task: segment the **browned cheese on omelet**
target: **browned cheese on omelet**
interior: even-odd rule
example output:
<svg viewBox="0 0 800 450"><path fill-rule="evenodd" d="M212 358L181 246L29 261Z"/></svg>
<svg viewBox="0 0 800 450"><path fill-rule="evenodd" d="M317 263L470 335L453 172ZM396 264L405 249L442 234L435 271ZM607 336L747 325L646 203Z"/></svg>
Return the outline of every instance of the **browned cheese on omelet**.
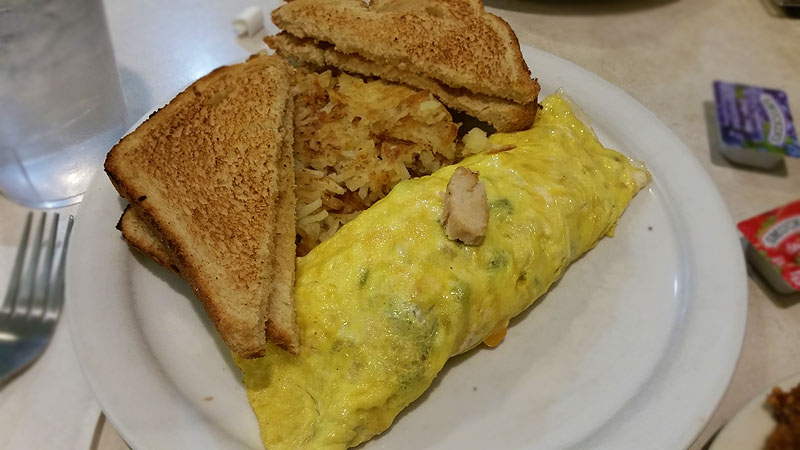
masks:
<svg viewBox="0 0 800 450"><path fill-rule="evenodd" d="M296 357L268 344L265 357L255 360L237 359L251 403L259 421L263 442L268 449L344 449L358 444L386 430L400 411L424 393L450 356L464 352L489 337L496 345L510 319L523 311L559 279L566 267L610 232L636 192L649 181L648 171L619 153L601 146L593 132L576 117L570 102L558 93L546 99L532 130L492 136L491 143L514 150L473 156L458 165L480 173L489 204L489 219L482 245L470 246L446 238L442 223L442 195L456 167L445 167L429 176L399 183L391 193L298 261L295 293L302 348Z"/></svg>

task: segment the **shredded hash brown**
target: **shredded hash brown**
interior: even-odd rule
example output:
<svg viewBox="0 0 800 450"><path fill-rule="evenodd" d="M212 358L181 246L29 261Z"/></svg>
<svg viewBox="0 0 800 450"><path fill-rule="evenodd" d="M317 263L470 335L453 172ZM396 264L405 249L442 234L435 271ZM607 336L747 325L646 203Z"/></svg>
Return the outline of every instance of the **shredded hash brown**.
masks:
<svg viewBox="0 0 800 450"><path fill-rule="evenodd" d="M403 85L392 84L376 79L365 79L329 71L315 73L303 68L297 68L295 84L297 92L295 99L295 162L297 202L297 252L300 257L332 235L342 226L385 195L400 181L429 174L441 167L458 161L469 154L485 150L488 144L484 133L477 129L472 130L462 142L457 142L458 126L447 109L427 91L418 91Z"/></svg>

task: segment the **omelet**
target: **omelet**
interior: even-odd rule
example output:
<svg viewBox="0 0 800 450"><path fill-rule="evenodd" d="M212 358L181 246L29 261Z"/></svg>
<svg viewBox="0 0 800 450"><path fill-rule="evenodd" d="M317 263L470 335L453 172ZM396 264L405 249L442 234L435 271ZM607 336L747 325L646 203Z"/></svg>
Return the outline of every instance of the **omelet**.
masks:
<svg viewBox="0 0 800 450"><path fill-rule="evenodd" d="M400 411L420 396L431 384L450 356L466 351L487 339L497 344L511 318L525 310L560 277L569 264L611 232L633 196L650 180L645 166L601 145L591 129L579 120L570 101L559 93L547 98L531 130L509 134L495 134L490 138L494 146L511 150L475 155L457 164L478 172L485 189L490 211L486 234L481 245L471 246L447 239L442 226L442 195L456 167L448 165L429 176L401 182L385 197L297 262L296 305L301 337L301 350L297 357L268 344L265 357L253 360L237 359L250 402L260 424L263 443L267 449L342 449L355 446L386 430Z"/></svg>

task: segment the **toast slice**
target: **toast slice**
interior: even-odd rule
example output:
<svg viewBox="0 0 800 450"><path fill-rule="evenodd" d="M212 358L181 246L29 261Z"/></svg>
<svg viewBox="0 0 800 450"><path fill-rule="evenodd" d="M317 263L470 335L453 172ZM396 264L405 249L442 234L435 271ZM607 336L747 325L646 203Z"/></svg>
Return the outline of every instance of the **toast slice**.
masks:
<svg viewBox="0 0 800 450"><path fill-rule="evenodd" d="M295 206L296 202L293 148L293 137L284 141L278 168L278 196L274 243L275 247L272 269L273 277L271 291L268 298L265 327L267 340L293 354L297 354L299 350L299 331L296 323L293 294L295 270ZM160 265L180 275L179 270L169 249L163 242L161 237L129 206L125 210L117 226L127 243L154 260ZM283 117L292 117L291 113Z"/></svg>
<svg viewBox="0 0 800 450"><path fill-rule="evenodd" d="M233 352L244 358L258 357L264 354L266 312L272 285L271 261L273 257L278 193L277 172L281 150L292 134L291 111L290 66L278 56L257 55L244 63L219 68L194 83L112 148L105 162L105 170L118 192L130 202L137 215L161 237L181 275L193 289L223 339Z"/></svg>
<svg viewBox="0 0 800 450"><path fill-rule="evenodd" d="M539 86L530 76L530 71L522 56L516 36L507 23L495 15L485 12L481 0L374 0L368 5L362 0L294 0L272 11L272 21L297 39L312 39L324 48L331 46L338 53L359 55L381 67L393 66L402 71L433 79L453 89L465 89L473 93L502 98L524 105L537 101Z"/></svg>
<svg viewBox="0 0 800 450"><path fill-rule="evenodd" d="M526 104L522 104L503 98L482 94L477 94L465 89L454 89L430 77L399 68L392 65L382 65L356 54L349 54L338 52L331 46L320 46L312 39L301 39L286 32L282 32L277 35L265 37L265 42L280 55L288 59L299 62L318 71L331 67L347 72L368 76L378 77L388 81L404 84L429 91L441 101L451 108L465 113L492 126L497 130L502 132L526 129L532 125L538 108L535 100Z"/></svg>

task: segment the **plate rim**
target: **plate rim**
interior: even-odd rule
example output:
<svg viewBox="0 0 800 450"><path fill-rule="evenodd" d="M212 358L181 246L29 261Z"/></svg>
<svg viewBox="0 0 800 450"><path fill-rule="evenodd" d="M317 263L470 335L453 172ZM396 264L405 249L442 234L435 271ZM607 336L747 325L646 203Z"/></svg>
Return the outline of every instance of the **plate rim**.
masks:
<svg viewBox="0 0 800 450"><path fill-rule="evenodd" d="M724 292L732 305L728 310L731 316L726 316L728 346L724 355L717 355L715 379L704 390L694 389L692 398L703 398L703 407L698 407L694 415L684 414L682 432L673 434L666 442L669 447L688 447L702 430L717 407L733 375L741 350L744 337L747 312L747 285L744 258L740 251L738 257L732 257L739 246L734 223L725 203L716 186L697 158L671 129L655 115L625 92L599 76L561 57L521 44L521 49L527 62L543 60L567 69L554 85L563 85L564 77L584 79L584 85L579 89L567 88L567 94L578 100L578 104L585 107L587 95L580 95L582 90L593 91L599 87L601 92L611 94L614 101L625 105L626 110L635 111L640 119L639 125L651 127L672 142L668 161L661 157L656 163L648 159L648 168L652 169L663 164L680 163L694 176L693 183L699 184L704 194L701 198L672 198L673 189L659 183L659 178L655 176L653 182L667 199L667 207L681 201L705 201L704 206L712 206L719 226L710 236L707 229L701 234L711 239L704 245L723 248L730 257L721 260L729 265L729 284L713 286ZM66 312L72 333L72 341L83 372L94 394L104 411L109 411L107 393L89 370L93 357L85 351L79 331L79 318L74 308L67 307ZM88 251L86 245L72 245L68 257L66 292L68 305L79 301L82 297L77 279L79 272L75 263L80 253ZM621 431L618 424L611 424L612 428L603 427L576 445L592 445L596 448L609 448L608 439L618 437L622 433L631 433L631 427L636 425L635 417ZM76 215L76 232L82 229L82 212L90 209L99 184L106 173L99 169L90 185L85 199ZM133 432L112 413L106 412L108 419L133 448L145 448L134 445L138 440ZM652 444L651 436L634 435L629 443ZM703 253L695 250L693 254L701 256L703 267L708 264ZM134 125L133 130L148 117L149 113ZM691 280L689 288L696 287L697 280ZM685 341L674 344L685 346ZM683 341L688 337L681 335Z"/></svg>

